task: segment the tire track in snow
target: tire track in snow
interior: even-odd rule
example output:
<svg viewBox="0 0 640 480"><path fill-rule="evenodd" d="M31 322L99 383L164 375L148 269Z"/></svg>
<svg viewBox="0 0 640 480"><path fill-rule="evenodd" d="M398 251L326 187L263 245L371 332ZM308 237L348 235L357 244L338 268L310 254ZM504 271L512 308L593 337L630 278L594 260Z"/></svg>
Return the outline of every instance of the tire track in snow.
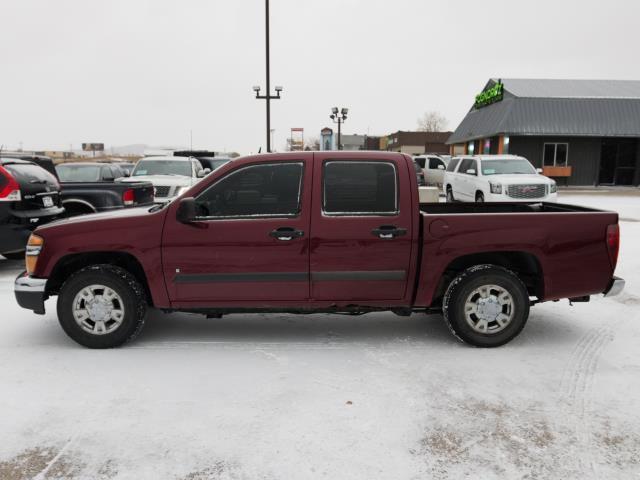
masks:
<svg viewBox="0 0 640 480"><path fill-rule="evenodd" d="M583 335L574 348L568 363L564 371L561 386L561 400L564 404L566 416L569 422L569 427L575 432L577 453L578 467L581 473L588 477L597 478L597 465L594 461L595 453L592 443L591 423L593 396L593 386L598 365L601 355L606 346L613 341L616 321L608 325L590 329Z"/></svg>

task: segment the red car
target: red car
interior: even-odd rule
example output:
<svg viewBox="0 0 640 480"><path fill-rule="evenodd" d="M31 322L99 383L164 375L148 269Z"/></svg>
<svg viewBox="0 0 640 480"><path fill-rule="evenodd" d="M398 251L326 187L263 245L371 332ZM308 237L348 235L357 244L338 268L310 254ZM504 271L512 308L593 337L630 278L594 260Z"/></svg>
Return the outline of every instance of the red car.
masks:
<svg viewBox="0 0 640 480"><path fill-rule="evenodd" d="M358 313L386 310L405 316L415 312L441 312L456 337L475 346L492 347L507 343L523 329L533 304L565 298L586 302L592 294L614 295L624 288L624 281L614 277L619 241L618 214L555 203L419 204L416 172L410 156L387 152L298 152L245 157L225 165L167 205L72 218L39 227L30 238L26 255L27 271L15 280L15 294L20 305L42 315L46 298L58 295L57 314L64 331L80 344L93 348L116 347L135 337L142 328L147 306L169 311L197 312L211 316L237 312Z"/></svg>

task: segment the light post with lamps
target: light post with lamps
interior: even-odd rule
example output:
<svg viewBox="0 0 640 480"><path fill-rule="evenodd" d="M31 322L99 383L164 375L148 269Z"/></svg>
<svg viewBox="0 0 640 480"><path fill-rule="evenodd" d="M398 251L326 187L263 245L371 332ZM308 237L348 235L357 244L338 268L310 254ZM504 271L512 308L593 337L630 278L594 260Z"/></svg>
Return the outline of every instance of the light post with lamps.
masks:
<svg viewBox="0 0 640 480"><path fill-rule="evenodd" d="M256 99L262 99L266 100L266 129L267 153L271 153L271 139L270 116L270 101L272 100L281 99L280 94L283 89L280 85L275 87L276 95L271 95L270 80L270 59L269 10L269 0L265 0L265 23L266 45L266 95L260 95L260 86L254 86L253 89L256 95Z"/></svg>
<svg viewBox="0 0 640 480"><path fill-rule="evenodd" d="M348 108L341 108L339 111L338 107L332 107L332 113L330 116L334 123L337 123L338 125L337 149L340 150L342 149L341 140L341 124L346 121L348 112Z"/></svg>

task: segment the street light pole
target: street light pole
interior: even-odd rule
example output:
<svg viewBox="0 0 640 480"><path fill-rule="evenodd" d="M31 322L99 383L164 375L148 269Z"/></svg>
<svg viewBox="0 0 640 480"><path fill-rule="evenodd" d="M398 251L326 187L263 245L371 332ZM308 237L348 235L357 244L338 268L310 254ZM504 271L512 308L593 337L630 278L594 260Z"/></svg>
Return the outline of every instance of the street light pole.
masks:
<svg viewBox="0 0 640 480"><path fill-rule="evenodd" d="M344 108L338 109L338 107L332 107L332 113L330 117L333 121L333 122L338 124L338 139L337 144L338 150L342 150L341 139L341 124L346 121L348 112L348 108Z"/></svg>
<svg viewBox="0 0 640 480"><path fill-rule="evenodd" d="M270 53L269 12L269 0L265 0L265 13L266 55L266 93L267 91L266 100L266 115L267 153L271 153L271 143L270 138L271 134L270 121L270 91Z"/></svg>
<svg viewBox="0 0 640 480"><path fill-rule="evenodd" d="M267 154L271 152L270 100L281 99L280 93L284 89L280 86L275 86L276 95L271 95L270 84L270 52L269 9L269 0L265 0L265 21L266 69L266 95L259 95L260 90L260 86L254 86L253 89L256 95L256 99L266 100L266 148Z"/></svg>

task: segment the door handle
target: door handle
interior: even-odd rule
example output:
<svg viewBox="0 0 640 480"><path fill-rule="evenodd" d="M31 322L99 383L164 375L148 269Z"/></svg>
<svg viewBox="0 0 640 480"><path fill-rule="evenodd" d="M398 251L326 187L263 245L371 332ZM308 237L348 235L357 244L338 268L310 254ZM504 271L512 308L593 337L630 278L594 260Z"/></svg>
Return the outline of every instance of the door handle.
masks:
<svg viewBox="0 0 640 480"><path fill-rule="evenodd" d="M284 241L290 241L295 238L299 238L304 236L304 231L295 229L291 227L280 227L270 232L268 235L279 240Z"/></svg>
<svg viewBox="0 0 640 480"><path fill-rule="evenodd" d="M408 229L404 228L399 228L393 225L383 225L378 228L372 229L372 234L382 239L392 239L398 236L406 235Z"/></svg>

